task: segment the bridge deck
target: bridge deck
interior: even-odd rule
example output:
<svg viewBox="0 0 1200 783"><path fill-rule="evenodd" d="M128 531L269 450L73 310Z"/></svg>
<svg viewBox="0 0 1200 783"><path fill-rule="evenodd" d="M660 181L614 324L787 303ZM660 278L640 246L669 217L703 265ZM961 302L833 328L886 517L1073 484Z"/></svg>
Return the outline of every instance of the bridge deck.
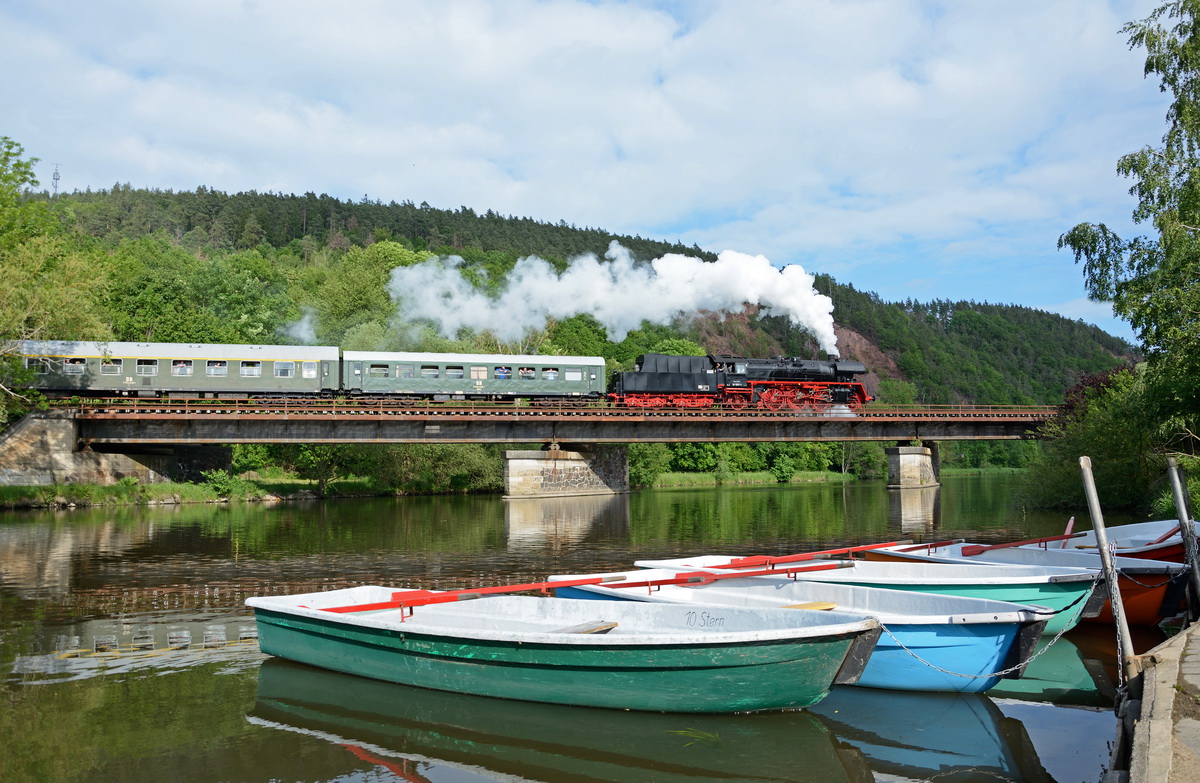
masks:
<svg viewBox="0 0 1200 783"><path fill-rule="evenodd" d="M390 401L102 400L84 402L67 409L80 426L80 438L87 443L417 443L440 442L554 443L702 442L1011 439L1036 437L1037 429L1058 414L1057 408L1042 406L869 406L857 412L834 408L826 412L696 409L646 410L595 405L530 407L476 403L402 405Z"/></svg>

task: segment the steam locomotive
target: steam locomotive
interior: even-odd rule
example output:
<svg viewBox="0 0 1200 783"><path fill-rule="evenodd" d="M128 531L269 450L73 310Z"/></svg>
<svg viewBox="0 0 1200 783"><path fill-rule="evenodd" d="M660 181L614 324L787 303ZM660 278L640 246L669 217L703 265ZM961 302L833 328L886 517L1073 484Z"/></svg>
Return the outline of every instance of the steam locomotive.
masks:
<svg viewBox="0 0 1200 783"><path fill-rule="evenodd" d="M632 371L612 373L606 389L605 361L602 357L344 351L334 346L291 346L49 341L25 341L17 347L33 377L29 385L50 396L240 399L324 397L375 398L409 401L575 402L588 403L607 401L626 408L709 408L822 411L836 404L855 410L871 399L857 376L867 372L863 363L837 359L819 361L780 357L761 359L716 355L702 357L647 354L639 357Z"/></svg>
<svg viewBox="0 0 1200 783"><path fill-rule="evenodd" d="M761 359L716 355L702 357L647 354L639 357L633 371L613 373L608 396L618 403L630 407L661 408L707 408L717 405L730 409L760 408L773 411L811 409L820 413L834 405L843 405L854 411L872 399L856 377L867 371L861 362L836 359L824 361L784 357Z"/></svg>

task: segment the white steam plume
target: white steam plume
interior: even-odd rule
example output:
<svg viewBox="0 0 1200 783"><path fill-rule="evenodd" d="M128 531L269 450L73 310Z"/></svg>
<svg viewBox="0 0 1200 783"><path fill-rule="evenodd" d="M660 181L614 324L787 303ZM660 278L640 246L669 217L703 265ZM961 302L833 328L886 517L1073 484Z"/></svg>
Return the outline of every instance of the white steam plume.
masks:
<svg viewBox="0 0 1200 783"><path fill-rule="evenodd" d="M302 345L313 345L316 341L315 329L316 313L312 308L304 308L302 317L299 321L293 322L281 328L281 332L289 338Z"/></svg>
<svg viewBox="0 0 1200 783"><path fill-rule="evenodd" d="M837 355L830 297L815 292L813 277L796 264L777 269L764 257L729 251L722 252L715 263L671 253L647 264L637 265L627 250L613 241L606 253L607 264L590 255L577 257L561 275L546 261L533 256L520 259L508 277L507 289L494 298L474 289L456 270L457 257L393 269L388 291L400 308L400 318L433 320L447 337L454 337L461 327L490 331L503 341L517 341L530 330L544 328L547 317L564 318L587 312L606 327L610 340L619 341L644 321L665 325L681 313L740 311L744 304L754 304L773 315L788 316L793 324L812 333L827 353Z"/></svg>

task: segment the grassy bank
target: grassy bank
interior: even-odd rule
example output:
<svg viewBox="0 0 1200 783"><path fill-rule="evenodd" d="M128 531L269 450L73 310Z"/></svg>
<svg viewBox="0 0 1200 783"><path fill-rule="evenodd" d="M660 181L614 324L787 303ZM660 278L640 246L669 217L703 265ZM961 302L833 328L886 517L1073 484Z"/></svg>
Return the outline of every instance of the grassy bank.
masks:
<svg viewBox="0 0 1200 783"><path fill-rule="evenodd" d="M275 478L251 479L236 477L228 477L214 482L201 484L172 482L145 484L126 478L113 485L77 484L58 484L42 486L0 486L0 509L63 508L114 505L170 505L186 503L210 503L315 498L315 483L304 479ZM349 479L330 483L326 490L326 497L377 495L383 494L367 480Z"/></svg>

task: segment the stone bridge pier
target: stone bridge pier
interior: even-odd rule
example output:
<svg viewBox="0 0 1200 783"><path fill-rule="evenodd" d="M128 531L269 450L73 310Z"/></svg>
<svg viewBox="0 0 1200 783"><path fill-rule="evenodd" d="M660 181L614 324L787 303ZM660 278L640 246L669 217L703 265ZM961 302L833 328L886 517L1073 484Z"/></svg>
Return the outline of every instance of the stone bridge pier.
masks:
<svg viewBox="0 0 1200 783"><path fill-rule="evenodd" d="M888 462L888 488L923 488L940 486L940 456L937 442L927 442L920 446L909 446L886 448Z"/></svg>
<svg viewBox="0 0 1200 783"><path fill-rule="evenodd" d="M518 498L591 495L625 493L629 490L627 451L625 445L574 445L564 449L558 444L552 444L547 450L505 451L505 498Z"/></svg>

